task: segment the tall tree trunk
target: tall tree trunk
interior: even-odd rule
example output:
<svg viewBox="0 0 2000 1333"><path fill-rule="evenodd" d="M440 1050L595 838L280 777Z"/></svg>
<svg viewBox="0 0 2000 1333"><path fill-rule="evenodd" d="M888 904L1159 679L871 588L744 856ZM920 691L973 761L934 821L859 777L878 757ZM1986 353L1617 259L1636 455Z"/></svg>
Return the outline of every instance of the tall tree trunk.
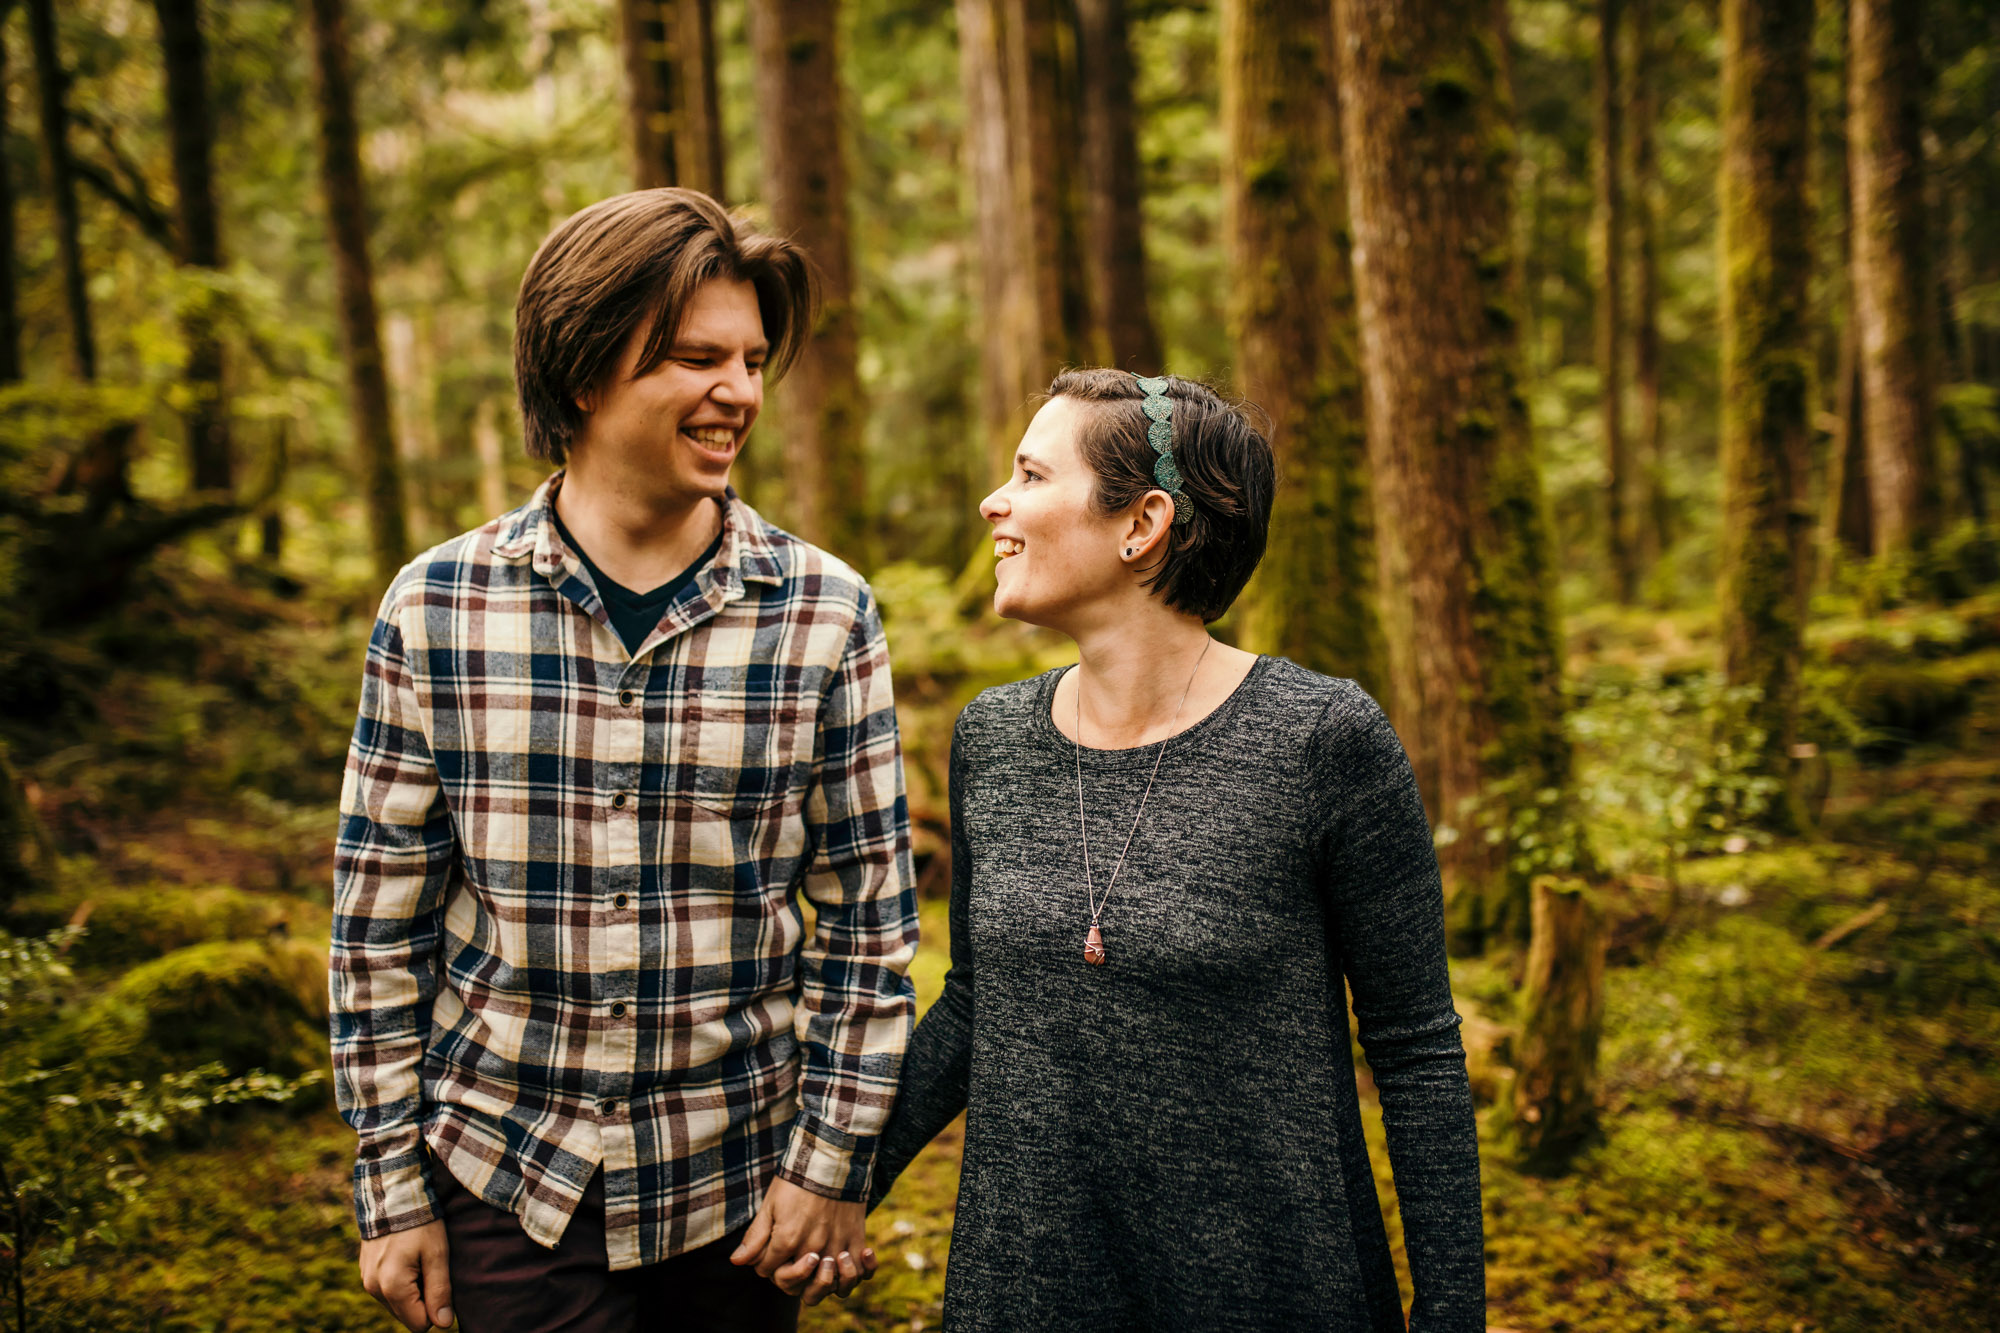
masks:
<svg viewBox="0 0 2000 1333"><path fill-rule="evenodd" d="M376 576L386 585L409 558L408 526L384 367L368 244L368 226L342 0L310 0L309 7L322 156L322 181L330 240L334 253L338 316L349 373L350 397Z"/></svg>
<svg viewBox="0 0 2000 1333"><path fill-rule="evenodd" d="M1385 685L1372 562L1364 412L1339 143L1330 9L1315 0L1225 0L1221 17L1221 96L1224 133L1224 232L1229 264L1230 324L1239 390L1270 415L1279 476L1268 549L1246 601L1245 643L1325 673L1353 678L1378 695Z"/></svg>
<svg viewBox="0 0 2000 1333"><path fill-rule="evenodd" d="M1633 329L1634 375L1637 401L1636 450L1644 481L1645 495L1638 546L1641 567L1649 567L1663 557L1672 540L1661 415L1660 248L1661 183L1658 160L1659 87L1656 0L1632 0L1631 17L1633 63L1627 132L1631 147L1634 260Z"/></svg>
<svg viewBox="0 0 2000 1333"><path fill-rule="evenodd" d="M999 0L1005 12L1008 67L1008 120L1017 207L1027 227L1037 313L1037 392L1063 363L1101 361L1105 354L1094 335L1084 283L1078 195L1079 170L1073 89L1073 52L1064 51L1064 29L1056 0Z"/></svg>
<svg viewBox="0 0 2000 1333"><path fill-rule="evenodd" d="M1025 226L1015 207L1013 148L1008 126L1008 85L1003 0L957 0L961 80L965 99L966 159L972 182L977 225L981 388L981 416L989 474L996 479L1009 469L1030 396L1038 390L1038 331L1030 252L1024 237Z"/></svg>
<svg viewBox="0 0 2000 1333"><path fill-rule="evenodd" d="M1146 274L1141 197L1132 94L1133 75L1124 0L1076 0L1080 68L1089 74L1080 80L1084 179L1088 208L1088 275L1094 320L1104 330L1112 365L1150 375L1162 370L1162 352L1151 313Z"/></svg>
<svg viewBox="0 0 2000 1333"><path fill-rule="evenodd" d="M1335 0L1340 92L1380 569L1394 717L1437 823L1450 830L1439 847L1454 938L1460 948L1497 932L1526 935L1528 879L1506 832L1534 826L1545 843L1575 830L1542 827L1537 792L1569 788L1570 754L1562 726L1559 637L1551 597L1553 573L1523 391L1518 328L1519 282L1510 223L1514 153L1504 11L1496 4L1471 16L1446 0ZM1480 824L1504 831L1490 842Z"/></svg>
<svg viewBox="0 0 2000 1333"><path fill-rule="evenodd" d="M16 282L17 245L15 196L11 173L4 155L0 155L0 385L18 382L22 377L21 344L18 297ZM11 11L11 0L0 4L0 91L7 87L6 51L4 24ZM0 95L0 144L5 144L8 134L8 98Z"/></svg>
<svg viewBox="0 0 2000 1333"><path fill-rule="evenodd" d="M73 365L78 378L87 382L96 379L96 351L80 243L80 216L76 193L74 166L69 144L66 99L68 77L60 62L52 0L27 0L29 29L38 86L42 151L48 175L63 275L64 294L71 328Z"/></svg>
<svg viewBox="0 0 2000 1333"><path fill-rule="evenodd" d="M681 49L688 152L683 183L720 201L726 198L724 136L721 116L713 6L715 0L680 0Z"/></svg>
<svg viewBox="0 0 2000 1333"><path fill-rule="evenodd" d="M1851 0L1849 23L1849 131L1853 197L1855 314L1860 323L1860 350L1874 534L1878 553L1891 554L1922 546L1933 533L1941 516L1935 436L1936 394L1932 368L1931 277L1925 232L1921 94L1923 78L1919 31L1923 7L1904 0Z"/></svg>
<svg viewBox="0 0 2000 1333"><path fill-rule="evenodd" d="M1765 736L1762 767L1786 782L1786 797L1773 812L1775 823L1796 826L1805 822L1790 754L1796 732L1811 518L1807 495L1813 359L1808 301L1812 222L1807 189L1812 0L1725 0L1723 12L1721 215L1721 450L1724 514L1719 592L1726 672L1731 684L1760 690L1755 717Z"/></svg>
<svg viewBox="0 0 2000 1333"><path fill-rule="evenodd" d="M1860 372L1858 324L1850 310L1842 335L1836 391L1836 431L1832 446L1833 474L1829 479L1828 498L1833 510L1831 527L1835 546L1851 554L1866 558L1874 553L1866 446L1865 390Z"/></svg>
<svg viewBox="0 0 2000 1333"><path fill-rule="evenodd" d="M168 121L176 186L180 260L187 266L214 271L222 267L211 161L213 137L198 0L154 0L163 44ZM186 378L194 400L184 416L191 489L229 489L233 484L229 413L223 385L223 349L216 327L213 297L206 292L182 317L188 348Z"/></svg>
<svg viewBox="0 0 2000 1333"><path fill-rule="evenodd" d="M627 110L634 157L634 180L638 188L684 185L722 198L722 140L714 67L712 0L618 0L621 41L626 76Z"/></svg>
<svg viewBox="0 0 2000 1333"><path fill-rule="evenodd" d="M1595 131L1593 147L1595 200L1593 246L1597 269L1595 349L1600 381L1600 417L1606 471L1605 494L1606 542L1617 598L1628 605L1636 601L1639 575L1637 544L1632 506L1633 470L1624 424L1624 383L1622 347L1625 205L1622 89L1618 53L1623 0L1597 0L1598 29L1595 59Z"/></svg>
<svg viewBox="0 0 2000 1333"><path fill-rule="evenodd" d="M856 563L866 563L869 525L862 431L866 417L858 371L858 342L837 40L838 9L833 0L751 0L749 14L754 53L765 188L776 228L801 243L819 268L823 286L822 321L782 388L787 486L792 516L803 536Z"/></svg>
<svg viewBox="0 0 2000 1333"><path fill-rule="evenodd" d="M997 477L1007 472L1032 400L1063 363L1088 360L1088 324L1075 213L1075 139L1061 131L1068 118L1060 32L1052 0L957 0L962 80L966 97L967 151L978 217L982 342L982 409L990 471Z"/></svg>

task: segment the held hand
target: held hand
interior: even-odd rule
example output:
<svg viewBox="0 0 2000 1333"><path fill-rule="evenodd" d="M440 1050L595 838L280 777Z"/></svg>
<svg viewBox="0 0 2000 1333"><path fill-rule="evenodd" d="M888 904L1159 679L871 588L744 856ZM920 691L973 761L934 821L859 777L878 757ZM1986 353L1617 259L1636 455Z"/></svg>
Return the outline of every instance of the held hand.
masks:
<svg viewBox="0 0 2000 1333"><path fill-rule="evenodd" d="M424 1333L430 1327L448 1328L453 1325L446 1231L442 1220L435 1220L417 1227L361 1242L360 1267L364 1290L382 1302L412 1333Z"/></svg>
<svg viewBox="0 0 2000 1333"><path fill-rule="evenodd" d="M877 1271L875 1252L865 1244L865 1208L862 1203L832 1200L780 1179L773 1181L756 1216L730 1261L740 1266L750 1266L789 1294L801 1295L807 1305L816 1304L831 1292L845 1297Z"/></svg>

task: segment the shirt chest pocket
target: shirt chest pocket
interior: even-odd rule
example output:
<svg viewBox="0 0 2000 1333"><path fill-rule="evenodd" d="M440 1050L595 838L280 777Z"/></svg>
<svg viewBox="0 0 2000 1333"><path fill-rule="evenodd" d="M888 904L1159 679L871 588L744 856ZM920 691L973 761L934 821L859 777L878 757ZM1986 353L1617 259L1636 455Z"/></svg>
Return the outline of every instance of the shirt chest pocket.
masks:
<svg viewBox="0 0 2000 1333"><path fill-rule="evenodd" d="M804 851L803 796L813 757L814 731L807 708L795 698L779 701L761 698L744 686L704 681L704 689L688 711L681 740L676 793L686 817L687 859L694 866L730 871L745 864L797 857Z"/></svg>

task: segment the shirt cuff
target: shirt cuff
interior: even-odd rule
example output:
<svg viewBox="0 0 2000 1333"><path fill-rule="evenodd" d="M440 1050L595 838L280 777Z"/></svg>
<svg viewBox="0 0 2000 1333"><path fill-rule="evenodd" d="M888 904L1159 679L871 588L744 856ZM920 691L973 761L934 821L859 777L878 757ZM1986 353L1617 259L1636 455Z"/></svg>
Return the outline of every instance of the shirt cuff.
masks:
<svg viewBox="0 0 2000 1333"><path fill-rule="evenodd" d="M357 1225L363 1240L370 1240L423 1225L438 1218L437 1199L429 1181L422 1152L357 1163L354 1169L354 1200Z"/></svg>
<svg viewBox="0 0 2000 1333"><path fill-rule="evenodd" d="M821 1196L844 1202L866 1202L876 1143L874 1138L859 1138L803 1112L795 1120L789 1144L779 1174L782 1179Z"/></svg>

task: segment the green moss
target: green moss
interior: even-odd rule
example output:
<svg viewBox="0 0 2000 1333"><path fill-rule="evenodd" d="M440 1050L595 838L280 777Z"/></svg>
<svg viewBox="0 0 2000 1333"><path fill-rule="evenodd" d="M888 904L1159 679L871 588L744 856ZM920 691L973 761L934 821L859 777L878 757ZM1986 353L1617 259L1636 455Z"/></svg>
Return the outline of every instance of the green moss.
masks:
<svg viewBox="0 0 2000 1333"><path fill-rule="evenodd" d="M124 973L113 987L53 1035L46 1059L50 1064L81 1060L111 1077L136 1078L220 1061L233 1075L259 1068L282 1074L299 1074L326 1064L327 962L324 946L285 938L266 941L222 941L189 946Z"/></svg>
<svg viewBox="0 0 2000 1333"><path fill-rule="evenodd" d="M81 967L125 967L195 944L220 940L255 939L294 928L311 912L299 901L254 894L229 886L185 887L164 885L41 895L16 903L8 915L10 927L22 933L45 933L75 919L87 902L86 932L72 950L72 960Z"/></svg>

